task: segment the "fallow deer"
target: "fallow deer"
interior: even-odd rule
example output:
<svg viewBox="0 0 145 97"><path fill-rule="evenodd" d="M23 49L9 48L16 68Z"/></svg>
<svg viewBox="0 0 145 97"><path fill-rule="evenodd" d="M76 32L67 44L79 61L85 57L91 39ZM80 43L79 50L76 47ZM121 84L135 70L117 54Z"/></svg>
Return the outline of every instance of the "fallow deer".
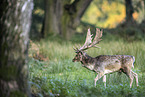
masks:
<svg viewBox="0 0 145 97"><path fill-rule="evenodd" d="M135 57L130 55L100 55L96 57L92 57L85 53L84 51L92 47L94 47L98 48L99 47L95 45L97 44L103 39L101 39L103 31L101 30L100 32L100 29L96 28L96 35L94 39L93 40L92 42L92 36L89 28L88 30L86 40L83 46L79 48L74 48L74 49L76 53L76 54L75 58L71 61L76 62L81 62L82 66L88 69L97 73L97 75L95 79L95 87L96 85L97 80L98 80L102 77L103 77L103 81L106 88L106 74L113 73L113 72L117 72L117 71L125 73L130 79L130 87L131 89L132 85L134 77L135 77L136 81L136 85L138 86L138 75L134 72L132 71L132 67L134 68Z"/></svg>

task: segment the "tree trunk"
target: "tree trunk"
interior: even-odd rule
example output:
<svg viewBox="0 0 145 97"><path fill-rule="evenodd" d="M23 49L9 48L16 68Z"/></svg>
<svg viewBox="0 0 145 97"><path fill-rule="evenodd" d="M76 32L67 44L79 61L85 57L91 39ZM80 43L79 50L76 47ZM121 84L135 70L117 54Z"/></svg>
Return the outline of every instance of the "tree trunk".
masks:
<svg viewBox="0 0 145 97"><path fill-rule="evenodd" d="M1 0L0 3L0 97L28 97L30 96L30 92L28 82L28 68L27 64L28 60L27 61L28 45L29 37L28 33L30 29L30 27L31 21L30 23L32 8L33 10L33 1L31 0Z"/></svg>
<svg viewBox="0 0 145 97"><path fill-rule="evenodd" d="M72 2L71 2L72 0L45 0L45 15L43 28L42 33L44 37L48 36L48 34L58 34L67 39L70 37L75 30L78 25L79 25L81 17L82 17L85 11L91 2L93 0L75 0Z"/></svg>
<svg viewBox="0 0 145 97"><path fill-rule="evenodd" d="M132 0L125 0L126 12L126 23L132 23L134 21L133 16L134 8L133 10Z"/></svg>

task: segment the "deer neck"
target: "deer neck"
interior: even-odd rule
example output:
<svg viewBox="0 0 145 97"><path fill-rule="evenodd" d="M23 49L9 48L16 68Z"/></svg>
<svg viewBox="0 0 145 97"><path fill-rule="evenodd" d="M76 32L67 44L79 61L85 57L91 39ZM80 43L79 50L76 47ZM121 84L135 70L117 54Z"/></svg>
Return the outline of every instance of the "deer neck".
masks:
<svg viewBox="0 0 145 97"><path fill-rule="evenodd" d="M87 67L85 68L92 70L94 69L94 58L91 57L85 53L83 57L82 56L82 61L81 62L83 67Z"/></svg>

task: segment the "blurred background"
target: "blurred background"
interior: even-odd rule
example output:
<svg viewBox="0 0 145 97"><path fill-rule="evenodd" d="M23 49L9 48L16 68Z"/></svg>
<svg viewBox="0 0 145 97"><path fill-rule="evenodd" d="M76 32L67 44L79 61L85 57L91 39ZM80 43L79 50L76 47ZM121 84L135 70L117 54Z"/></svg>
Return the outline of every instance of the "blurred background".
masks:
<svg viewBox="0 0 145 97"><path fill-rule="evenodd" d="M86 1L74 0L61 1L55 0L34 0L34 8L32 17L31 38L34 39L44 38L48 37L52 35L56 35L66 39L71 39L71 36L75 34L76 33L86 33L87 29L91 28L94 32L96 27L103 28L108 33L118 34L124 37L124 38L129 37L134 38L133 37L138 39L142 38L145 32L144 26L145 19L144 21L145 16L144 9L145 9L144 4L144 0L92 0L84 0Z"/></svg>

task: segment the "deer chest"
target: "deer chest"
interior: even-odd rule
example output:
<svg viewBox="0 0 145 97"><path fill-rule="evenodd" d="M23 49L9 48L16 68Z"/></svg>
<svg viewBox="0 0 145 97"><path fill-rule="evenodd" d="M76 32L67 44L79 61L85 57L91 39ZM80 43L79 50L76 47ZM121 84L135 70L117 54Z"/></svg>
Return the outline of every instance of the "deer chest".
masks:
<svg viewBox="0 0 145 97"><path fill-rule="evenodd" d="M89 63L86 65L84 66L90 70L94 70L95 64L91 64Z"/></svg>

